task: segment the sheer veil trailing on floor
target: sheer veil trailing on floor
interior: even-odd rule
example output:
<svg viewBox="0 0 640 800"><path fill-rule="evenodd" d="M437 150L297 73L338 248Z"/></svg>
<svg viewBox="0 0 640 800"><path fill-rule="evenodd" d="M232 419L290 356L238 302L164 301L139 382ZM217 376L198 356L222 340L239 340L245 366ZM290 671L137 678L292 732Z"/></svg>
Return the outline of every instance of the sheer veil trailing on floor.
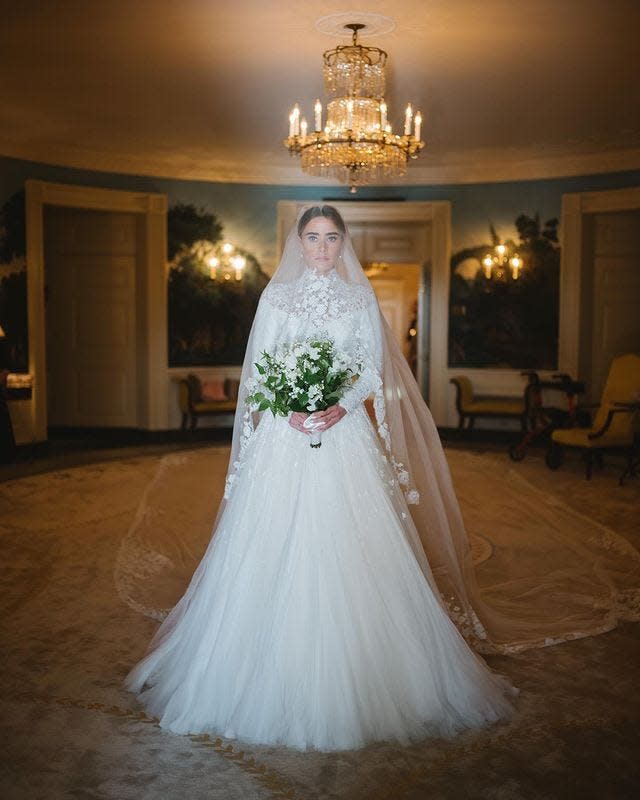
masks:
<svg viewBox="0 0 640 800"><path fill-rule="evenodd" d="M404 533L426 578L436 590L462 634L480 652L514 652L609 630L621 619L640 619L640 555L627 541L553 501L512 477L487 476L484 484L485 496L476 499L490 539L492 526L503 531L499 557L480 582L473 563L470 543L436 426L397 341L374 299L369 304L372 326L380 338L382 358L376 362L380 373L373 399L376 426L380 443L402 486L409 511L404 522ZM213 509L205 511L202 501L192 507L187 517L191 523L213 531L233 491L234 478L241 465L244 450L258 423L260 413L249 413L245 408L246 382L264 346L259 332L270 307L262 298L251 329L242 372L225 493L213 522ZM177 497L177 491L188 491L189 482L176 479L177 473L188 468L189 459L171 458L164 464L143 502L127 541L151 542L149 511L159 497L166 511L175 497L176 506L184 506L186 501ZM270 283L272 287L297 281L305 270L296 222L286 241L281 261ZM340 279L374 295L347 233L336 270ZM530 517L524 526L502 506L519 493L518 512ZM201 508L202 521L194 520L195 508ZM507 519L513 528L504 532Z"/></svg>

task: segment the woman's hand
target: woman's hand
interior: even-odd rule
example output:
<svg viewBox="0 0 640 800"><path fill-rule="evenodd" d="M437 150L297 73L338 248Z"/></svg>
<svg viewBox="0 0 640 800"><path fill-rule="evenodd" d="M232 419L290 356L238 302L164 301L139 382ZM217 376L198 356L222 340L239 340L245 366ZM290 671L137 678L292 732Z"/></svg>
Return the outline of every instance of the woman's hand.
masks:
<svg viewBox="0 0 640 800"><path fill-rule="evenodd" d="M342 406L336 404L323 411L317 411L312 414L314 421L324 423L316 428L317 431L324 431L336 424L347 412ZM304 421L311 415L306 412L292 412L288 422L294 428L302 433L309 434L313 432L311 428L305 428L303 425Z"/></svg>
<svg viewBox="0 0 640 800"><path fill-rule="evenodd" d="M310 414L306 412L292 412L289 418L289 423L292 427L301 432L307 434L311 433L311 430L303 427L303 423Z"/></svg>
<svg viewBox="0 0 640 800"><path fill-rule="evenodd" d="M348 413L340 404L336 404L323 411L316 411L312 414L314 421L325 423L321 426L316 427L318 431L325 431L334 425Z"/></svg>

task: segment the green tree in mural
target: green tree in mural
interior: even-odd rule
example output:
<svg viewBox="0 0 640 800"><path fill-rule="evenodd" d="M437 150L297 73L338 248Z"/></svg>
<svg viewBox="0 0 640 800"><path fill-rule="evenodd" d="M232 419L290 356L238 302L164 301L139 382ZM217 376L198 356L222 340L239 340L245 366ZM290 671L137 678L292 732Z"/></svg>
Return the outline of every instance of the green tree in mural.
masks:
<svg viewBox="0 0 640 800"><path fill-rule="evenodd" d="M214 244L222 239L222 225L214 215L202 209L198 210L194 205L178 203L169 208L167 215L167 234L168 256L169 261L173 262L181 251L187 250L198 241L208 241Z"/></svg>
<svg viewBox="0 0 640 800"><path fill-rule="evenodd" d="M26 217L25 194L23 190L12 195L0 209L0 263L9 263L16 259L24 257L26 253Z"/></svg>
<svg viewBox="0 0 640 800"><path fill-rule="evenodd" d="M521 255L525 265L518 280L487 278L480 266L482 257L501 241L494 228L490 227L491 242L464 249L453 256L450 302L449 364L453 366L555 369L557 364L560 251L558 246L557 219L548 220L542 227L539 216L532 217L522 214L515 221L519 240L517 244L510 240L504 243ZM461 276L457 270L462 263L474 259L479 266L473 278Z"/></svg>

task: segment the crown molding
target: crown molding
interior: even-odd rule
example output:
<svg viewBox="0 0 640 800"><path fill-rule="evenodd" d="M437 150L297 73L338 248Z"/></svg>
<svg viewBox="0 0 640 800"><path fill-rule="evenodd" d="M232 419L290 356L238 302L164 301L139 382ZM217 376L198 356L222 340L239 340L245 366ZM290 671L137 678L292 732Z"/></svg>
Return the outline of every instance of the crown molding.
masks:
<svg viewBox="0 0 640 800"><path fill-rule="evenodd" d="M59 167L161 178L223 183L294 186L339 186L336 182L303 174L296 163L278 163L263 154L254 158L249 154L243 160L205 160L200 153L189 154L187 150L173 158L154 156L139 156L64 146L37 145L32 146L0 139L0 155ZM403 179L379 184L389 186L422 186L527 181L635 170L640 168L640 148L626 149L609 149L599 152L559 152L537 155L533 152L513 152L475 151L452 156L450 162L427 165L429 150L422 156L420 165L410 165Z"/></svg>

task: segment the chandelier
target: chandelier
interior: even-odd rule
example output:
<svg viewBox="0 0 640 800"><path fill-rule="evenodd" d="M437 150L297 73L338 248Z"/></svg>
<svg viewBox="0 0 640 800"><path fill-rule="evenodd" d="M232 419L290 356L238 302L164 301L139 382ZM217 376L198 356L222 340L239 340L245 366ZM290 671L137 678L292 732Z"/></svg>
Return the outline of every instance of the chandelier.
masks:
<svg viewBox="0 0 640 800"><path fill-rule="evenodd" d="M325 91L330 98L327 104L325 125L322 120L323 108L319 99L315 102L313 131L309 131L308 121L300 115L300 108L296 102L289 117L289 135L284 144L292 155L300 155L302 170L310 175L334 178L350 186L350 192L354 193L359 185L380 183L383 179L405 175L409 158L415 158L426 143L420 140L422 121L420 112L415 114L410 103L405 110L403 135L394 134L388 119L388 108L384 98L387 53L376 47L363 46L357 42L358 31L366 26L359 23L351 23L344 26L352 31L352 44L340 45L323 53L323 72Z"/></svg>
<svg viewBox="0 0 640 800"><path fill-rule="evenodd" d="M523 264L523 259L506 244L500 243L494 247L494 252L486 254L481 261L485 276L489 280L493 278L500 280L507 280L507 270L506 272L507 264L510 269L510 275L513 280L518 280Z"/></svg>

